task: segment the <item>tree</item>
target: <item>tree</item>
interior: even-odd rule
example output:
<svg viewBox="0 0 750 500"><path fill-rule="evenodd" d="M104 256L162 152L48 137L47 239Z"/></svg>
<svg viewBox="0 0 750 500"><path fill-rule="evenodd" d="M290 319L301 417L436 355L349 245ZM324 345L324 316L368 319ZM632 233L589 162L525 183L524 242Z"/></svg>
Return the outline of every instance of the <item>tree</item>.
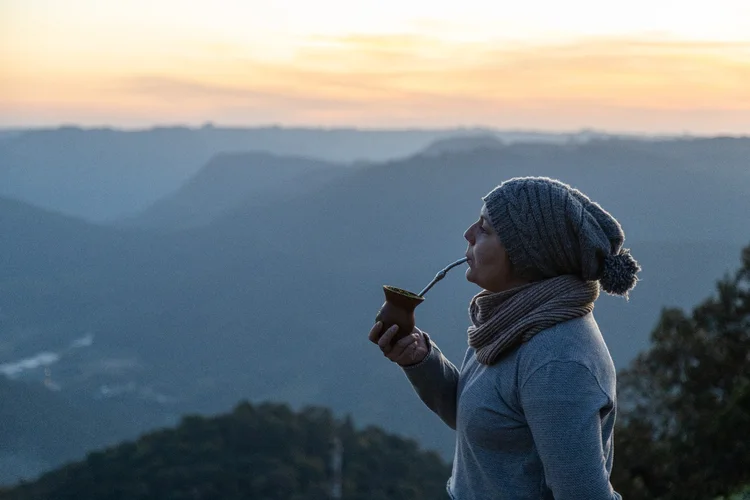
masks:
<svg viewBox="0 0 750 500"><path fill-rule="evenodd" d="M619 398L621 409L617 433L617 450L612 482L628 499L707 499L737 491L750 481L750 404L750 253L749 246L742 252L742 267L732 276L727 276L717 283L716 293L687 314L679 309L665 309L651 337L651 347L634 361L629 368L619 374Z"/></svg>
<svg viewBox="0 0 750 500"><path fill-rule="evenodd" d="M105 500L133 500L144 499L187 500L204 499L325 500L330 497L332 474L329 466L333 436L337 435L343 442L343 497L352 500L420 500L446 498L445 483L450 474L450 467L436 453L421 450L415 441L389 434L376 427L356 430L350 417L339 421L328 408L308 407L296 412L286 405L267 403L255 405L245 402L238 405L232 413L214 417L186 416L178 427L150 433L137 440L89 454L86 460L50 472L33 482L0 492L2 500L20 500L44 498L67 500L90 498Z"/></svg>

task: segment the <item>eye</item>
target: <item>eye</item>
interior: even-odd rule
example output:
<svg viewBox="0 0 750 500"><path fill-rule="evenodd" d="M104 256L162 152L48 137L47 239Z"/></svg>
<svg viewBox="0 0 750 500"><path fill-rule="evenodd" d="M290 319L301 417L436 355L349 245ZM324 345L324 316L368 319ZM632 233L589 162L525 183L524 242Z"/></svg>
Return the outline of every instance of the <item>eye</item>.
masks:
<svg viewBox="0 0 750 500"><path fill-rule="evenodd" d="M480 224L478 226L480 232L483 233L487 233L487 230L482 226L484 225Z"/></svg>

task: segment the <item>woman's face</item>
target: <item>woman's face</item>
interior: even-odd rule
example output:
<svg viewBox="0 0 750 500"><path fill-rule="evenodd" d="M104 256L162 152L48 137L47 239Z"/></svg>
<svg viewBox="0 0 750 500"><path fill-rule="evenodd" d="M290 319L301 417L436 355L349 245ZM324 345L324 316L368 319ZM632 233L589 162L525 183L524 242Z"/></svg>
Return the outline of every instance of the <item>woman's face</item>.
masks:
<svg viewBox="0 0 750 500"><path fill-rule="evenodd" d="M496 292L507 290L526 282L515 277L513 273L511 264L505 248L499 237L490 224L485 205L480 212L480 218L465 231L464 236L468 243L466 254L468 258L468 268L466 272L466 279L489 291Z"/></svg>

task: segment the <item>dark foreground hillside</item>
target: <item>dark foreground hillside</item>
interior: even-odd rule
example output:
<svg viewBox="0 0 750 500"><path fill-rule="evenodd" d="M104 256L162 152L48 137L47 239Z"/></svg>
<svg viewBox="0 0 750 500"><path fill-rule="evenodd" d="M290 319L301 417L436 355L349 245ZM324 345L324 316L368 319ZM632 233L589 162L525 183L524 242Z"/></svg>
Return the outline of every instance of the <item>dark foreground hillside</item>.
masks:
<svg viewBox="0 0 750 500"><path fill-rule="evenodd" d="M287 405L242 403L232 413L212 418L186 417L177 428L148 434L136 441L91 454L85 460L48 473L35 482L21 485L12 490L0 490L2 500L39 499L72 500L205 499L321 500L330 498L333 473L332 460L335 438L342 444L342 495L348 500L411 500L447 498L444 486L450 473L449 467L436 453L420 450L415 442L386 433L375 427L356 430L349 419L342 421L334 418L329 410L312 406L295 413Z"/></svg>

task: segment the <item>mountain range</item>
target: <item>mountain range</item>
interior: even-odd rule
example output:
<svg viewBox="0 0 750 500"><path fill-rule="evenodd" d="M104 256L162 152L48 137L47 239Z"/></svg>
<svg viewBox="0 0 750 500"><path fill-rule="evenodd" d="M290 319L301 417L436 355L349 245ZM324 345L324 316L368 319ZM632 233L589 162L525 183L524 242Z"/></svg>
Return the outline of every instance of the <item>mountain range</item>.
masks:
<svg viewBox="0 0 750 500"><path fill-rule="evenodd" d="M450 457L453 434L416 399L404 376L365 339L383 298L383 283L418 291L443 267L464 254L463 230L478 217L482 196L502 180L519 175L552 175L581 189L622 221L628 246L644 268L629 301L603 296L594 310L617 367L622 369L644 347L662 306L690 306L700 301L725 272L736 267L741 247L750 241L750 139L732 138L669 140L602 139L561 143L489 143L471 138L469 143L454 139L398 159L362 162L330 161L252 151L218 154L148 207L108 224L89 222L13 199L0 199L0 246L5 264L0 267L0 367L48 352L57 353L55 362L13 374L23 381L50 384L82 405L87 401L108 401L138 424L110 434L124 439L190 412L213 413L230 409L238 400L286 402L292 405L321 404L409 437ZM432 335L445 354L458 363L466 347L467 304L477 289L463 279L460 267L433 288L417 311L417 324ZM33 458L46 467L58 465L60 459L40 452ZM85 336L91 340L85 347L70 349L71 343Z"/></svg>
<svg viewBox="0 0 750 500"><path fill-rule="evenodd" d="M253 204L258 207L279 203L341 177L355 166L299 157L282 156L260 152L242 153L220 153L173 193L158 201L143 211L115 223L128 227L157 228L168 230L177 230L206 224L241 205L247 206Z"/></svg>
<svg viewBox="0 0 750 500"><path fill-rule="evenodd" d="M106 222L131 216L162 198L186 181L215 156L224 153L255 151L288 156L301 156L336 162L383 161L413 154L437 140L448 138L493 134L507 141L531 141L558 142L591 136L589 132L562 134L465 128L437 130L377 130L263 127L249 128L226 128L208 124L199 128L177 127L162 127L140 130L123 130L107 128L86 129L74 126L56 128L0 131L0 195L15 198L38 206L96 222Z"/></svg>

